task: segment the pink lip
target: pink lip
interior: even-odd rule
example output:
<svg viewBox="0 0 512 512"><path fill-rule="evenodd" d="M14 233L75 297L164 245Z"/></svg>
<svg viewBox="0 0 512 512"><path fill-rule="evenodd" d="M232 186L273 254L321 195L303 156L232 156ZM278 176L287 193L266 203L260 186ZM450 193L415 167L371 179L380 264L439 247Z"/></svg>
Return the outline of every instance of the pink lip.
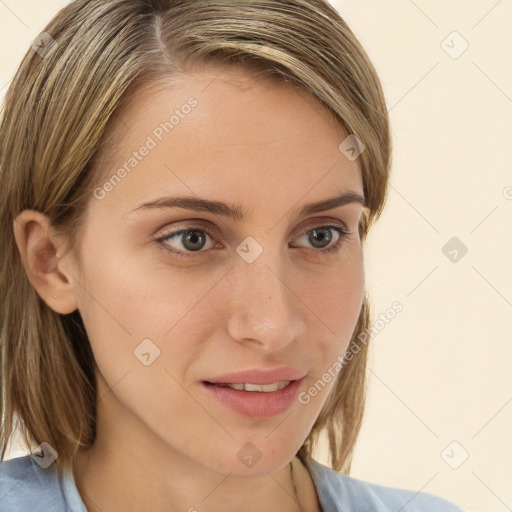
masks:
<svg viewBox="0 0 512 512"><path fill-rule="evenodd" d="M295 401L300 388L304 380L304 376L298 380L292 380L289 385L282 389L272 392L252 392L236 390L228 387L219 387L207 382L202 382L202 386L209 395L214 398L225 407L241 415L252 418L263 418L272 416L283 413L291 407ZM254 377L260 380L261 384L279 381L280 380L291 380L288 378L281 378L283 374L273 373L278 376L270 378L268 372L260 374L252 373L252 377L236 382L240 380L239 374L222 377L231 379L231 383L248 382L258 384L254 381ZM284 375L289 376L289 373Z"/></svg>

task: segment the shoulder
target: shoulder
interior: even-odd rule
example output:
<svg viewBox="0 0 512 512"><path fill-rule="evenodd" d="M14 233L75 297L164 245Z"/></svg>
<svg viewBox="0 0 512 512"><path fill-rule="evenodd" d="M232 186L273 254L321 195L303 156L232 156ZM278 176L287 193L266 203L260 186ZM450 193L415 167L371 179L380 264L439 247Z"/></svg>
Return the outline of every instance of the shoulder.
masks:
<svg viewBox="0 0 512 512"><path fill-rule="evenodd" d="M0 497L1 509L10 512L63 512L67 510L64 494L57 475L52 466L45 470L35 462L30 454L25 456L0 462Z"/></svg>
<svg viewBox="0 0 512 512"><path fill-rule="evenodd" d="M405 489L383 486L363 481L337 472L319 463L309 456L305 462L312 476L324 512L334 512L344 510L352 510L360 512L395 512L399 510L403 512L430 512L434 510L438 512L464 512L463 510L451 502L432 494Z"/></svg>

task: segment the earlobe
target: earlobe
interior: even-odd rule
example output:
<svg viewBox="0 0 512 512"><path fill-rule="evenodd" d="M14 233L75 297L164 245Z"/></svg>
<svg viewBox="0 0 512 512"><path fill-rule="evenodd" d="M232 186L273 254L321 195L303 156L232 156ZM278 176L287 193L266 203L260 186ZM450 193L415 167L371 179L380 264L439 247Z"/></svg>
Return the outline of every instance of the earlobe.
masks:
<svg viewBox="0 0 512 512"><path fill-rule="evenodd" d="M34 210L24 210L15 219L13 223L14 234L23 265L27 274L29 281L46 304L59 314L70 314L78 308L75 293L74 281L69 271L65 268L61 259L63 248L52 232L50 220L46 215Z"/></svg>

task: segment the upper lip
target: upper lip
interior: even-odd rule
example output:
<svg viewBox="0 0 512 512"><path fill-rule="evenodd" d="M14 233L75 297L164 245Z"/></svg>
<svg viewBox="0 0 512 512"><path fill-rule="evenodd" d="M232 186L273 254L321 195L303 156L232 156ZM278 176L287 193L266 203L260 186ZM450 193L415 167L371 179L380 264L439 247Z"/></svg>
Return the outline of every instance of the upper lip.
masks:
<svg viewBox="0 0 512 512"><path fill-rule="evenodd" d="M305 376L305 373L295 368L287 367L277 367L279 368L267 369L250 369L231 373L206 379L204 381L217 384L222 383L234 384L249 383L261 385L269 384L281 381L289 381L298 380Z"/></svg>

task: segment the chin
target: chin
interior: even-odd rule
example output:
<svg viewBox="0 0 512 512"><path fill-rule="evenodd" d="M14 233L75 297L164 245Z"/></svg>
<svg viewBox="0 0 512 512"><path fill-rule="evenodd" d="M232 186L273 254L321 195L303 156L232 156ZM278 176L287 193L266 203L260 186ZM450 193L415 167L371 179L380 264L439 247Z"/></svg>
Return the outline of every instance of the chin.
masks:
<svg viewBox="0 0 512 512"><path fill-rule="evenodd" d="M250 475L255 476L275 472L281 469L285 466L294 458L302 443L297 443L293 445L284 443L280 438L271 439L272 434L268 435L255 436L251 436L244 440L236 441L232 439L229 445L224 445L222 452L218 454L218 458L210 459L212 469L226 474L230 473L237 476L246 476Z"/></svg>

